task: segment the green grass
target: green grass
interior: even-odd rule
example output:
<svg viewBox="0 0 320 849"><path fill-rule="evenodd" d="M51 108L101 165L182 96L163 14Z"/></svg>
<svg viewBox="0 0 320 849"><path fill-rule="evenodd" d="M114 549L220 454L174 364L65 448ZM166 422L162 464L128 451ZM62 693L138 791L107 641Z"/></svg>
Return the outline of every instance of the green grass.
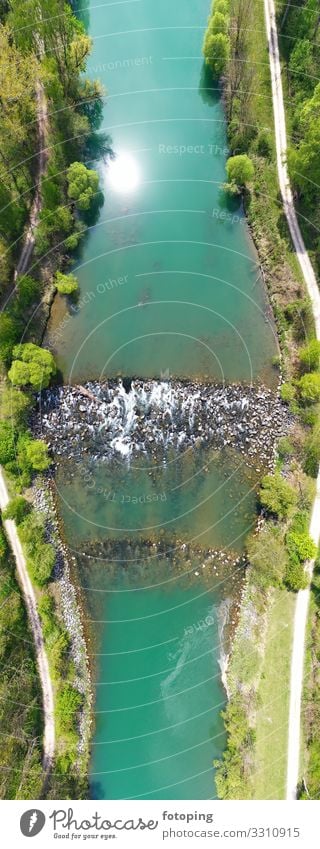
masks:
<svg viewBox="0 0 320 849"><path fill-rule="evenodd" d="M284 590L276 590L272 607L270 611L262 675L258 692L258 708L256 722L256 743L255 752L256 756L254 782L254 799L284 799L286 778L290 683L290 672L292 648L293 622L296 596Z"/></svg>

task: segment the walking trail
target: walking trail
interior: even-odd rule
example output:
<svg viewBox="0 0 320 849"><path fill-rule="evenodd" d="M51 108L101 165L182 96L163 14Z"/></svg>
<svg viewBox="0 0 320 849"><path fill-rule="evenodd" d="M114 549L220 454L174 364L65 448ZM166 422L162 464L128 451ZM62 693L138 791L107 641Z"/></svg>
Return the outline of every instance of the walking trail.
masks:
<svg viewBox="0 0 320 849"><path fill-rule="evenodd" d="M42 690L44 719L43 756L43 765L45 780L51 769L53 760L55 744L54 699L49 667L34 590L28 574L26 562L19 538L15 522L7 519L4 524L7 535L16 563L19 580L23 594L35 645L37 663ZM33 202L30 213L29 225L14 276L14 281L27 270L34 246L35 238L35 230L38 222L41 205L41 179L45 172L47 157L45 145L48 118L47 113L47 104L42 85L38 81L36 89L39 149L37 183ZM0 507L2 511L8 506L9 498L3 473L0 466Z"/></svg>
<svg viewBox="0 0 320 849"><path fill-rule="evenodd" d="M293 243L312 305L317 340L320 340L320 295L316 279L302 236L295 211L286 162L287 139L277 31L274 0L264 0L265 15L269 49L276 144L278 177L284 209ZM310 585L298 593L295 610L290 685L290 697L288 739L286 800L296 799L299 776L301 707L303 680L306 629L310 594ZM319 471L316 484L316 492L310 524L310 535L318 547L320 536L320 471ZM306 566L311 581L314 564L311 560Z"/></svg>
<svg viewBox="0 0 320 849"><path fill-rule="evenodd" d="M9 519L4 521L5 528L16 563L20 583L23 593L30 624L34 639L38 669L41 683L43 698L44 722L43 757L43 768L46 777L52 766L55 744L54 699L48 661L45 649L43 636L34 590L28 574L25 558L18 535L15 522ZM0 506L3 512L10 501L2 472L0 468Z"/></svg>

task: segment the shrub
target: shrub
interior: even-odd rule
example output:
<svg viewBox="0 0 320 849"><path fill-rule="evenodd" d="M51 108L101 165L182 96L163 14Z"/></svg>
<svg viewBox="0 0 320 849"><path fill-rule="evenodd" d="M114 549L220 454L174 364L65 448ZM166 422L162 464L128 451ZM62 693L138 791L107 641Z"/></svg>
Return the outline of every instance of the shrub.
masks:
<svg viewBox="0 0 320 849"><path fill-rule="evenodd" d="M82 697L80 693L69 684L65 684L57 695L56 702L56 713L58 722L61 728L67 731L72 731L75 725L77 713L82 703Z"/></svg>
<svg viewBox="0 0 320 849"><path fill-rule="evenodd" d="M0 360L6 364L9 362L11 357L13 348L19 337L20 331L18 321L7 313L3 312L0 315Z"/></svg>
<svg viewBox="0 0 320 849"><path fill-rule="evenodd" d="M12 498L3 514L5 519L10 519L15 520L19 525L30 511L31 509L30 503L26 499L21 496L17 496Z"/></svg>
<svg viewBox="0 0 320 849"><path fill-rule="evenodd" d="M284 437L279 440L278 447L278 453L281 458L283 458L291 456L294 452L294 448L288 437Z"/></svg>
<svg viewBox="0 0 320 849"><path fill-rule="evenodd" d="M313 559L316 555L317 549L315 544L309 535L308 530L308 512L302 511L295 515L288 532L286 536L286 543L288 552L291 560L303 563L307 560Z"/></svg>
<svg viewBox="0 0 320 849"><path fill-rule="evenodd" d="M13 425L20 425L25 422L27 414L30 410L31 402L29 396L18 388L11 386L10 387L6 387L2 390L0 402L0 412L1 418L9 421Z"/></svg>
<svg viewBox="0 0 320 849"><path fill-rule="evenodd" d="M309 374L305 374L299 381L299 387L300 395L303 401L307 403L315 403L320 400L320 373L311 373Z"/></svg>
<svg viewBox="0 0 320 849"><path fill-rule="evenodd" d="M306 442L305 449L305 469L306 473L315 478L317 477L318 469L320 461L320 424L318 420L316 420L313 430Z"/></svg>
<svg viewBox="0 0 320 849"><path fill-rule="evenodd" d="M320 343L317 339L313 339L309 344L303 347L300 351L299 357L300 363L304 370L309 372L317 370L319 368L320 360Z"/></svg>
<svg viewBox="0 0 320 849"><path fill-rule="evenodd" d="M78 289L78 281L75 275L71 274L67 275L57 271L55 278L55 284L59 293L65 295L69 295L75 293Z"/></svg>
<svg viewBox="0 0 320 849"><path fill-rule="evenodd" d="M16 452L15 450L16 442L16 431L12 426L10 422L0 421L0 464L5 465L11 461L14 461Z"/></svg>
<svg viewBox="0 0 320 849"><path fill-rule="evenodd" d="M254 176L254 167L252 162L246 154L240 154L229 158L226 165L228 181L232 184L235 184L239 190L245 188L246 184L252 180Z"/></svg>
<svg viewBox="0 0 320 849"><path fill-rule="evenodd" d="M5 535L1 527L0 529L0 561L4 558L7 553L7 545Z"/></svg>
<svg viewBox="0 0 320 849"><path fill-rule="evenodd" d="M48 455L48 448L46 444L41 440L30 440L26 445L26 459L28 463L32 470L41 472L47 469L50 465L51 461Z"/></svg>
<svg viewBox="0 0 320 849"><path fill-rule="evenodd" d="M315 557L316 551L316 547L314 542L306 531L302 532L291 531L287 534L286 541L289 554L292 559L296 558L302 563L307 560L311 560Z"/></svg>
<svg viewBox="0 0 320 849"><path fill-rule="evenodd" d="M286 518L297 502L297 496L292 486L277 472L273 475L268 475L263 478L260 493L260 500L262 505L270 512L281 518Z"/></svg>
<svg viewBox="0 0 320 849"><path fill-rule="evenodd" d="M282 384L280 390L281 399L286 403L290 404L293 400L294 402L296 392L295 388L292 383L287 382Z"/></svg>
<svg viewBox="0 0 320 849"><path fill-rule="evenodd" d="M279 585L282 581L284 576L287 563L287 555L282 534L279 528L268 522L258 534L254 535L247 543L247 552L251 569L249 577L250 582L264 590L271 585Z"/></svg>
<svg viewBox="0 0 320 849"><path fill-rule="evenodd" d="M44 542L37 545L35 549L33 557L28 558L27 563L30 574L33 580L39 587L43 587L49 581L55 561L55 551L52 545Z"/></svg>
<svg viewBox="0 0 320 849"><path fill-rule="evenodd" d="M305 589L308 585L308 579L303 567L300 562L296 562L289 561L286 569L285 578L285 583L287 584L288 588L296 592L300 590Z"/></svg>
<svg viewBox="0 0 320 849"><path fill-rule="evenodd" d="M17 279L19 280L17 284L18 290L18 308L23 310L27 308L32 304L33 304L39 295L40 287L40 283L28 275L24 275Z"/></svg>
<svg viewBox="0 0 320 849"><path fill-rule="evenodd" d="M271 159L272 149L272 144L270 134L267 130L261 130L258 136L256 144L257 151L258 155L267 159Z"/></svg>

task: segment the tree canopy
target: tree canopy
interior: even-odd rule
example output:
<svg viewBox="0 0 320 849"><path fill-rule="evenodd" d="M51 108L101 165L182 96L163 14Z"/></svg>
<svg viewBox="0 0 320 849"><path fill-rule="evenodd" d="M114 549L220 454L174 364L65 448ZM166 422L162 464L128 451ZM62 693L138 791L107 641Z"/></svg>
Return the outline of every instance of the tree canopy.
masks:
<svg viewBox="0 0 320 849"><path fill-rule="evenodd" d="M56 373L56 368L53 356L51 352L32 343L26 343L17 345L13 348L13 361L8 373L8 377L13 385L22 386L29 384L34 388L39 390L48 386L52 377Z"/></svg>

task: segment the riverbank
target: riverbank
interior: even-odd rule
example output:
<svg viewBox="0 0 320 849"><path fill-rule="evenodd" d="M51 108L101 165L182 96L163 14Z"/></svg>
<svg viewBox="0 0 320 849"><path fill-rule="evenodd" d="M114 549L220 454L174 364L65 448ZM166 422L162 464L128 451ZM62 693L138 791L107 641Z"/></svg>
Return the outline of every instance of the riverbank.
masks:
<svg viewBox="0 0 320 849"><path fill-rule="evenodd" d="M286 636L293 632L294 596L270 587L269 593L261 593L253 578L253 599L248 588L252 582L252 570L249 566L247 592L236 635L228 675L228 681L231 697L225 716L228 738L228 744L222 764L218 765L218 789L222 798L273 798L278 791L281 799L285 797L286 764L288 743L288 721L278 721L269 736L266 732L267 694L273 690L274 677L272 669L275 659L272 647L274 630L280 628L285 616ZM265 273L265 278L276 318L281 348L282 368L286 382L293 390L287 397L300 421L296 418L296 425L301 435L295 447L294 461L279 452L278 468L284 467L285 475L296 466L303 475L306 454L305 445L309 433L307 413L294 402L296 381L299 374L299 348L303 344L305 334L312 338L314 331L310 308L306 299L306 288L294 254L288 232L282 221L282 213L277 194L277 175L274 154L271 83L265 48L267 39L253 39L250 34L257 30L266 33L262 4L255 4L254 14L244 53L247 63L254 68L254 89L251 100L255 107L257 134L260 126L267 127L266 143L259 149L264 151L263 159L257 155L259 148L259 135L243 142L243 150L250 153L255 169L253 183L245 199L245 206L252 232ZM251 697L249 703L246 689L248 662L241 628L252 615L251 604L256 618L266 623L258 640L258 651L253 650L251 668ZM284 697L282 703L288 706L288 695L290 688L291 641L286 639L287 656L283 660L283 673L281 684ZM237 722L241 728L241 763L235 743ZM304 476L309 495L306 502L310 511L312 486ZM269 689L265 687L264 671L266 658L270 661L267 677ZM277 776L275 783L269 766L274 763ZM234 122L230 133L231 147L235 126ZM229 683L229 673L233 684L232 688ZM259 707L260 697L265 704Z"/></svg>

